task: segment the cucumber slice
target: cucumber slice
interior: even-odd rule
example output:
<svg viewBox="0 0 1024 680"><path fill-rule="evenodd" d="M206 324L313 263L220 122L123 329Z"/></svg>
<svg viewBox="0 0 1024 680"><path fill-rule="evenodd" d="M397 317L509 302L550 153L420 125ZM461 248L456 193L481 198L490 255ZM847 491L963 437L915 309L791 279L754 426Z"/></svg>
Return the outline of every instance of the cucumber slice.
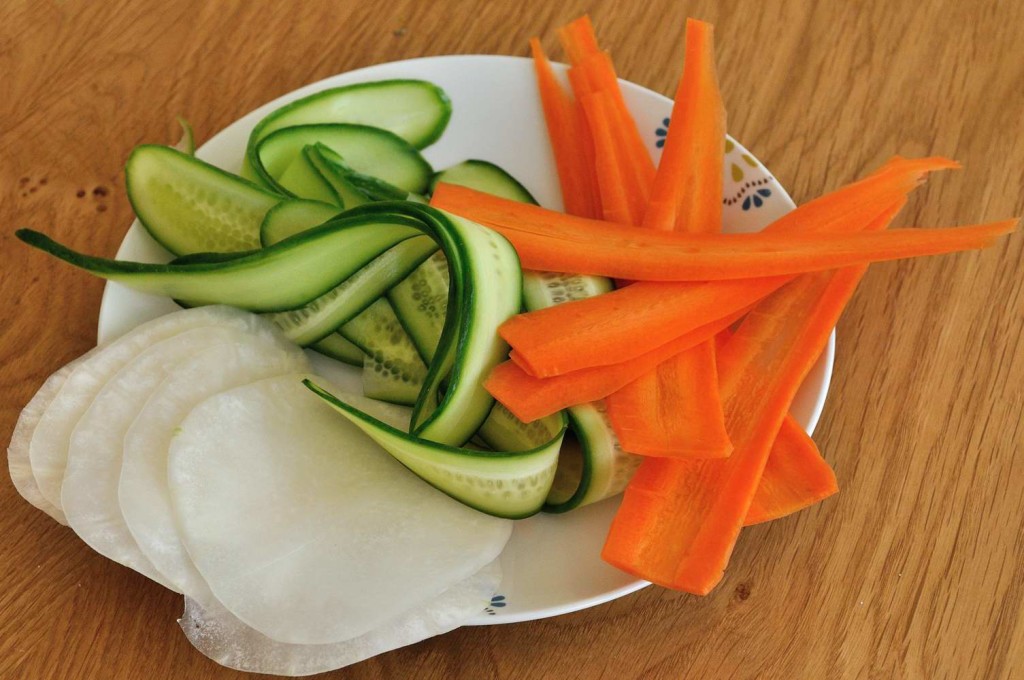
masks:
<svg viewBox="0 0 1024 680"><path fill-rule="evenodd" d="M550 440L533 449L520 452L493 452L447 446L404 433L347 404L310 380L305 380L304 384L384 448L400 462L436 488L465 504L492 515L514 519L530 516L539 510L547 496L554 478L564 427Z"/></svg>
<svg viewBox="0 0 1024 680"><path fill-rule="evenodd" d="M484 160L470 159L437 173L431 178L429 190L432 194L438 183L446 183L464 186L507 199L536 205L537 202L529 191L511 175L497 165Z"/></svg>
<svg viewBox="0 0 1024 680"><path fill-rule="evenodd" d="M395 200L405 200L410 196L410 192L404 190L376 177L360 173L348 165L341 156L322 143L317 143L314 148L322 163L317 166L324 174L335 175L348 186L368 200L376 201Z"/></svg>
<svg viewBox="0 0 1024 680"><path fill-rule="evenodd" d="M320 173L311 160L307 152L312 147L306 146L291 162L277 181L279 187L290 195L303 199L330 204L342 209L345 205L345 201Z"/></svg>
<svg viewBox="0 0 1024 680"><path fill-rule="evenodd" d="M440 138L451 116L451 103L444 91L432 83L418 80L387 80L329 89L303 98L275 110L256 125L249 138L243 175L252 179L259 177L255 170L258 165L256 154L256 145L274 131L289 127L320 123L348 123L369 125L388 130L420 150Z"/></svg>
<svg viewBox="0 0 1024 680"><path fill-rule="evenodd" d="M302 153L307 163L315 169L321 179L330 189L337 198L338 204L348 208L352 208L370 202L368 198L359 191L348 181L344 174L340 173L335 166L327 161L324 156L325 151L333 153L329 148L320 143L304 146Z"/></svg>
<svg viewBox="0 0 1024 680"><path fill-rule="evenodd" d="M259 248L259 228L268 210L281 201L282 197L267 191L245 180L169 147L153 145L142 145L134 149L126 165L126 181L128 198L141 223L155 240L172 253L178 255L200 252L233 252Z"/></svg>
<svg viewBox="0 0 1024 680"><path fill-rule="evenodd" d="M365 355L360 348L337 333L332 333L312 344L310 348L328 357L353 366L363 366Z"/></svg>
<svg viewBox="0 0 1024 680"><path fill-rule="evenodd" d="M41 233L23 229L16 232L17 236L27 243L103 278L120 282L142 292L176 298L191 306L207 304L226 304L253 311L270 312L294 310L326 293L364 266L385 250L420 233L423 223L415 219L393 214L376 219L369 216L335 220L267 248L223 261L176 265L136 263L91 257L77 253L53 241Z"/></svg>
<svg viewBox="0 0 1024 680"><path fill-rule="evenodd" d="M259 142L256 151L259 164L256 169L269 185L284 192L279 180L307 145L321 143L341 156L347 166L358 172L373 175L407 192L424 193L432 175L432 168L416 149L400 138L382 129L360 125L320 124L285 128L272 133Z"/></svg>
<svg viewBox="0 0 1024 680"><path fill-rule="evenodd" d="M335 205L309 200L288 200L282 202L268 211L260 227L260 241L263 246L270 246L296 234L303 232L320 225L338 215L342 210Z"/></svg>
<svg viewBox="0 0 1024 680"><path fill-rule="evenodd" d="M525 307L529 310L536 310L569 301L582 299L614 291L614 285L610 279L593 276L530 271L524 273L523 291Z"/></svg>
<svg viewBox="0 0 1024 680"><path fill-rule="evenodd" d="M427 236L418 236L403 242L382 254L337 287L301 308L271 315L272 319L293 341L305 345L316 343L361 313L398 281L404 279L409 273L437 251L437 245ZM269 212L261 231L265 245L272 245L282 239L307 230L338 210L335 206L309 201L287 201ZM346 347L344 360L356 360L356 365L363 365L362 350L356 356Z"/></svg>
<svg viewBox="0 0 1024 680"><path fill-rule="evenodd" d="M441 237L450 239L443 248L450 266L450 290L445 325L422 392L413 413L413 432L419 437L453 445L461 445L469 439L487 417L494 400L481 384L490 370L507 357L509 347L497 332L499 325L519 311L521 303L521 271L517 254L511 245L499 234L456 216L445 214L453 230L437 232Z"/></svg>
<svg viewBox="0 0 1024 680"><path fill-rule="evenodd" d="M427 375L427 367L401 325L386 298L380 298L367 307L364 311L340 328L340 334L360 349L364 354L362 381L364 395L371 398L404 405L414 405Z"/></svg>
<svg viewBox="0 0 1024 680"><path fill-rule="evenodd" d="M603 402L594 402L568 408L569 426L575 437L575 448L565 447L559 461L559 469L550 494L544 507L544 511L554 513L566 512L622 493L636 469L642 461L642 457L625 452L621 447L611 427Z"/></svg>
<svg viewBox="0 0 1024 680"><path fill-rule="evenodd" d="M446 317L449 292L449 267L443 253L439 251L416 269L405 279L389 291L387 295L399 318L424 360L428 362L432 360L440 339Z"/></svg>
<svg viewBox="0 0 1024 680"><path fill-rule="evenodd" d="M289 339L303 346L311 344L325 337L353 318L383 296L387 290L437 251L437 245L430 237L421 235L406 240L394 246L377 257L326 293L297 309L264 315L279 327Z"/></svg>
<svg viewBox="0 0 1024 680"><path fill-rule="evenodd" d="M477 435L490 449L500 451L520 451L535 448L552 439L558 432L566 427L566 418L561 412L529 423L524 423L517 418L501 404L496 402L487 418L481 426Z"/></svg>

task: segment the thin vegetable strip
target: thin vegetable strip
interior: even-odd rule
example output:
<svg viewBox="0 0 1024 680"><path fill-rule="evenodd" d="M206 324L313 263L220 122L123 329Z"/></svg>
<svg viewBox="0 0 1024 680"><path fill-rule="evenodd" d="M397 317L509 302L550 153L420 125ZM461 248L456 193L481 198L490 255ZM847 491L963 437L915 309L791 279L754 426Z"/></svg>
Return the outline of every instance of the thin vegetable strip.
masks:
<svg viewBox="0 0 1024 680"><path fill-rule="evenodd" d="M722 170L726 129L724 107L714 66L713 43L713 29L710 24L690 19L687 23L684 67L675 96L670 126L657 172L644 226L667 231L675 230L693 233L718 233L721 225Z"/></svg>
<svg viewBox="0 0 1024 680"><path fill-rule="evenodd" d="M604 220L626 225L635 224L639 217L633 210L633 204L628 196L615 141L616 132L611 126L611 108L609 95L603 91L585 95L579 100L587 120L592 140L595 160L595 169Z"/></svg>
<svg viewBox="0 0 1024 680"><path fill-rule="evenodd" d="M744 527L780 518L810 506L836 493L838 489L835 473L821 455L814 441L792 417L787 414L773 443L762 475L744 521Z"/></svg>
<svg viewBox="0 0 1024 680"><path fill-rule="evenodd" d="M697 328L668 342L641 356L610 365L583 369L548 378L535 378L512 360L497 365L483 385L492 395L522 421L529 422L577 404L596 401L605 397L648 372L670 357L714 336L737 321L747 312L746 308Z"/></svg>
<svg viewBox="0 0 1024 680"><path fill-rule="evenodd" d="M621 445L628 452L652 456L714 458L725 457L732 451L719 395L714 342L713 338L672 357L647 374L610 395L606 401L609 416ZM643 226L656 229L714 233L721 232L725 125L725 114L714 68L712 29L709 24L690 20L686 28L686 58L674 112L676 123L670 129L666 142L666 151L690 161L683 166L660 163L655 182L674 207L673 214L666 214L663 222L654 221L650 212Z"/></svg>
<svg viewBox="0 0 1024 680"><path fill-rule="evenodd" d="M617 154L621 160L626 191L635 211L639 214L645 210L655 172L654 165L638 127L626 105L612 61L608 54L600 49L589 17L585 15L559 30L559 37L572 65L570 76L578 101L585 95L594 92L603 92L610 96L609 124L616 130Z"/></svg>
<svg viewBox="0 0 1024 680"><path fill-rule="evenodd" d="M862 264L979 249L990 246L1000 237L1013 231L1018 221L1010 220L986 224L956 227L896 229L880 233L827 233L787 234L770 233L682 235L674 233L655 238L647 232L623 227L614 237L604 238L597 234L536 234L512 224L483 223L501 234L513 244L525 269L609 277L618 279L660 281L718 281L815 272Z"/></svg>
<svg viewBox="0 0 1024 680"><path fill-rule="evenodd" d="M588 181L590 170L583 167L582 135L579 126L578 114L571 98L558 82L549 61L543 51L538 39L534 38L530 42L539 91L550 141L556 164L565 209L568 214L595 217L601 215L592 183Z"/></svg>

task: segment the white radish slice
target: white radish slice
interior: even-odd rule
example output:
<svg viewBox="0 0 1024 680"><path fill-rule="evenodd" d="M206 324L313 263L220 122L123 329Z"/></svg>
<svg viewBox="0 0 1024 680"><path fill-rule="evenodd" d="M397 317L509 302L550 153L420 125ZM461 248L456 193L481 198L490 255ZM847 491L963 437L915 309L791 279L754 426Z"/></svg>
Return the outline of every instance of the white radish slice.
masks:
<svg viewBox="0 0 1024 680"><path fill-rule="evenodd" d="M142 553L131 534L121 513L118 495L124 437L128 429L150 395L176 366L201 351L216 344L271 343L281 335L269 322L251 314L217 324L185 331L155 344L130 361L107 382L81 417L71 434L62 493L62 505L70 526L88 545L105 556L139 572L169 588L174 588Z"/></svg>
<svg viewBox="0 0 1024 680"><path fill-rule="evenodd" d="M439 595L370 631L346 641L321 645L299 645L274 641L240 621L216 602L205 608L189 598L185 597L185 611L178 623L193 646L207 657L224 666L243 671L290 676L304 676L336 669L362 661L373 656L453 630L480 613L498 587L502 574L497 562L493 562L471 577L453 585Z"/></svg>
<svg viewBox="0 0 1024 680"><path fill-rule="evenodd" d="M73 370L56 396L46 409L31 436L29 451L32 470L41 494L54 507L61 509L61 493L71 432L98 392L117 371L141 352L155 343L190 329L221 323L240 323L252 314L224 306L212 306L174 312L141 325L111 343L93 350Z"/></svg>
<svg viewBox="0 0 1024 680"><path fill-rule="evenodd" d="M32 436L43 414L55 398L69 376L77 365L91 355L87 354L66 365L48 377L44 383L22 411L16 424L8 450L8 463L10 475L15 487L24 499L63 525L68 524L63 511L48 501L41 492L32 471L29 449Z"/></svg>
<svg viewBox="0 0 1024 680"><path fill-rule="evenodd" d="M177 365L151 395L125 434L124 449L118 492L121 513L138 546L153 565L175 588L206 605L209 600L208 588L191 561L179 538L172 510L167 478L168 449L177 427L193 408L203 400L225 390L268 377L308 370L308 363L303 352L291 343L268 344L263 342L252 341L236 344L223 344L208 348L187 361Z"/></svg>
<svg viewBox="0 0 1024 680"><path fill-rule="evenodd" d="M513 522L492 517L460 504L417 478L345 419L341 418L300 383L301 374L264 380L214 396L196 407L185 419L171 445L168 470L172 502L184 545L216 598L235 616L270 639L293 644L327 644L355 638L434 598L496 559L510 536Z"/></svg>

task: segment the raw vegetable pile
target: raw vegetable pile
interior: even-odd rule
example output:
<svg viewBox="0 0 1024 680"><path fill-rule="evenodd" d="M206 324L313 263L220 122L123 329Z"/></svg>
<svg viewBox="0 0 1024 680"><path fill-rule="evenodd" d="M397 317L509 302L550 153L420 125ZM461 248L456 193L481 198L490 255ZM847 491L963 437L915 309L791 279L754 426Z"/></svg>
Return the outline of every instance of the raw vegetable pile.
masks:
<svg viewBox="0 0 1024 680"><path fill-rule="evenodd" d="M418 151L441 136L452 112L445 92L424 81L391 80L327 90L282 107L255 125L238 177L167 146L136 148L126 167L128 195L142 225L175 258L163 265L83 256L30 229L17 232L23 241L94 274L190 308L151 323L55 373L23 413L9 451L12 478L26 499L73 528L98 551L186 595L185 631L202 652L233 667L298 675L333 668L459 625L479 610L501 579L495 559L508 537L510 522L542 510L561 513L625 492L602 554L608 563L663 586L705 595L720 581L741 527L785 516L835 493L836 479L810 438L787 412L869 262L984 248L1014 229L1015 222L942 229L887 229L913 189L932 171L958 167L944 158L893 159L869 176L801 206L756 234L722 234L722 186L726 117L714 67L711 25L688 21L684 67L661 160L655 167L620 91L613 65L585 16L559 31L570 62L569 94L534 40L530 46L566 213L543 209L520 183L492 163L473 159L436 173ZM298 346L362 368L359 396L311 375ZM406 555L364 550L363 540L390 525L366 522L355 489L401 527L388 545ZM435 567L414 578L395 565L417 554ZM574 455L561 450L567 429L581 445ZM367 606L367 592L393 602L392 608ZM399 594L381 595L397 579L409 584ZM423 527L397 519L426 514ZM330 545L355 544L341 559ZM414 536L428 537L424 545L402 548ZM434 492L405 469L462 504Z"/></svg>

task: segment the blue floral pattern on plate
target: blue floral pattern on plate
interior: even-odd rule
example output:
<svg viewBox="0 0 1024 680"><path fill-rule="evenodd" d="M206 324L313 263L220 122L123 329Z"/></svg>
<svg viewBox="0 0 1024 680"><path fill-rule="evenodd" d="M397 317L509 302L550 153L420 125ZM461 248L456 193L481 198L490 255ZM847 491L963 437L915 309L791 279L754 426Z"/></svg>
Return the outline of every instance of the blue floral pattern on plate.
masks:
<svg viewBox="0 0 1024 680"><path fill-rule="evenodd" d="M508 604L504 595L497 594L492 597L488 607L484 610L487 614L492 616L496 614L495 608L504 608Z"/></svg>

